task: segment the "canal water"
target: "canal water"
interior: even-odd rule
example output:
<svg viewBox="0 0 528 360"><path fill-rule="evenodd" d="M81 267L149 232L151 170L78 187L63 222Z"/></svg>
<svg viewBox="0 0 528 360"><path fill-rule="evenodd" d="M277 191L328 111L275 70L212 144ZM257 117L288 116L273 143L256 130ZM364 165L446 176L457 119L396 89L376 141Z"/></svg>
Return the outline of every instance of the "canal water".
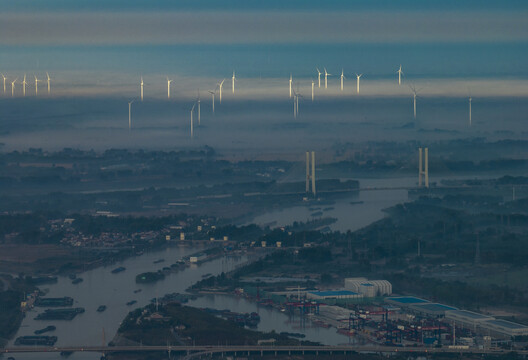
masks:
<svg viewBox="0 0 528 360"><path fill-rule="evenodd" d="M148 304L152 298L175 292L182 292L207 274L216 274L230 270L250 260L247 256L221 258L168 275L164 280L151 284L136 285L135 276L141 272L155 271L199 250L197 247L181 246L176 245L163 250L147 252L141 256L127 259L110 267L102 267L87 271L79 276L85 280L75 286L68 277L60 277L57 283L40 287L48 290L48 297L70 296L74 298L74 307L84 307L87 311L71 321L41 321L33 319L45 309L36 308L28 313L16 336L32 335L35 330L54 324L58 330L47 334L58 336L56 346L99 345L103 344L103 328L106 343L113 338L121 322L129 311ZM305 334L305 339L331 345L349 343L349 338L336 332L336 328L325 328L313 326L310 321L303 320L298 314L292 315L273 308L263 307L246 299L224 295L208 295L189 302L191 306L224 309L240 312L258 312L262 318L257 330L266 331L301 333ZM365 191L351 197L338 200L334 205L321 206L321 208L334 208L324 211L324 216L335 217L339 220L330 227L334 230L352 231L367 225L383 217L382 209L407 200L407 192L403 190L384 190L382 191ZM254 222L261 223L276 222L276 226L285 225L295 221L304 221L310 218L311 211L306 206L299 206L294 208L271 212L255 218ZM405 179L361 180L361 187L412 186L417 179L403 178ZM60 359L60 354L17 354L15 359ZM100 355L78 352L71 355L68 359L99 359ZM111 270L122 265L126 270L117 274L112 274ZM101 313L95 310L101 305L107 305L107 310ZM126 302L137 301L133 306L127 306ZM164 259L164 262L155 264L158 259ZM14 346L12 340L8 346Z"/></svg>

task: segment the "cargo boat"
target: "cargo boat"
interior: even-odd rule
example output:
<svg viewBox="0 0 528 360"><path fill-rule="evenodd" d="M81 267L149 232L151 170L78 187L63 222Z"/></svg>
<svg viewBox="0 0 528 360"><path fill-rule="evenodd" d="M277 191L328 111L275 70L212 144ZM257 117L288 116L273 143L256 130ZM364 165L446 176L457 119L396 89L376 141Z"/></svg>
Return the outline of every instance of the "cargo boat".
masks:
<svg viewBox="0 0 528 360"><path fill-rule="evenodd" d="M73 298L69 297L53 298L41 298L39 297L35 302L35 306L40 307L59 307L72 306L73 304Z"/></svg>
<svg viewBox="0 0 528 360"><path fill-rule="evenodd" d="M55 336L21 336L16 339L15 344L16 345L28 345L49 346L53 346L56 342L58 338Z"/></svg>
<svg viewBox="0 0 528 360"><path fill-rule="evenodd" d="M126 303L127 306L131 306L137 303L137 301L135 300L133 300Z"/></svg>
<svg viewBox="0 0 528 360"><path fill-rule="evenodd" d="M85 312L85 308L69 308L65 309L48 309L43 312L36 317L35 320L71 320L77 316L77 315Z"/></svg>
<svg viewBox="0 0 528 360"><path fill-rule="evenodd" d="M126 270L126 268L124 267L120 267L113 269L111 272L111 273L116 274Z"/></svg>
<svg viewBox="0 0 528 360"><path fill-rule="evenodd" d="M107 308L106 305L101 305L97 308L97 312L104 312L106 309Z"/></svg>
<svg viewBox="0 0 528 360"><path fill-rule="evenodd" d="M34 333L34 334L38 335L43 334L43 333L52 331L56 330L56 327L52 325L51 325L39 330L35 330Z"/></svg>

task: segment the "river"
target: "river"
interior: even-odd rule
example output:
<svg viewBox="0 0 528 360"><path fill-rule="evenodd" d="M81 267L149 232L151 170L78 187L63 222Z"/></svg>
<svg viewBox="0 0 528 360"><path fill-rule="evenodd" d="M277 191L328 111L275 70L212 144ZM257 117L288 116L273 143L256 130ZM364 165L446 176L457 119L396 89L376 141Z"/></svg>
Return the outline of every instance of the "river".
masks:
<svg viewBox="0 0 528 360"><path fill-rule="evenodd" d="M38 321L33 318L45 309L36 308L28 313L15 337L33 334L34 330L43 328L49 325L55 325L58 330L47 334L58 336L56 346L93 345L102 345L104 329L106 343L112 339L125 315L134 308L148 304L152 298L174 292L182 292L206 274L217 274L223 271L230 271L238 265L249 261L247 256L236 258L221 258L168 275L164 280L149 285L136 285L134 276L143 272L157 270L199 250L195 247L183 246L171 246L164 250L152 251L137 257L127 259L110 267L103 267L90 270L80 275L84 281L74 286L68 277L60 277L57 283L41 287L48 290L48 297L72 296L75 300L74 307L84 307L87 311L71 321ZM246 299L223 295L208 295L189 302L191 306L206 307L243 312L258 312L262 318L257 330L267 331L304 333L305 339L333 345L350 342L348 337L337 333L335 328L312 327L309 321L305 322L297 315L292 316L274 309L260 306ZM403 190L384 190L380 191L363 191L356 195L337 200L334 205L325 205L320 208L334 208L324 211L325 216L331 216L339 219L330 227L334 230L355 230L383 217L382 209L407 200L407 192ZM254 222L261 223L276 221L277 226L308 219L313 212L303 205L287 209L271 212L255 218ZM377 180L361 179L361 187L412 186L416 180L415 178ZM60 354L17 354L16 359L60 359ZM74 353L68 359L99 359L100 354ZM126 267L126 271L113 275L110 270L119 266ZM100 313L96 312L98 305L107 305L107 311ZM132 300L138 301L133 307L125 304ZM157 259L166 259L163 263L153 264ZM143 291L135 293L139 288ZM13 346L13 341L8 345Z"/></svg>

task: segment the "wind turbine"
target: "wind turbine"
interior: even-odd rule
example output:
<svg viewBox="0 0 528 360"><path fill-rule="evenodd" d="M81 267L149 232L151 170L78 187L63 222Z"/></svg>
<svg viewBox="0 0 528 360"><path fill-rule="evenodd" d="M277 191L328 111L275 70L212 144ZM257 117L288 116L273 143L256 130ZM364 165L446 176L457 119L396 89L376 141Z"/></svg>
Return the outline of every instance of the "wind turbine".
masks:
<svg viewBox="0 0 528 360"><path fill-rule="evenodd" d="M414 113L414 119L416 119L417 113L416 108L416 104L417 94L421 89L416 90L415 86L409 85L410 88L413 93L413 97Z"/></svg>
<svg viewBox="0 0 528 360"><path fill-rule="evenodd" d="M232 92L234 95L235 91L235 81L237 80L235 76L235 71L233 71L232 82Z"/></svg>
<svg viewBox="0 0 528 360"><path fill-rule="evenodd" d="M291 99L292 95L292 76L290 73L289 86L289 96Z"/></svg>
<svg viewBox="0 0 528 360"><path fill-rule="evenodd" d="M48 72L46 72L47 78L47 85L48 95L50 94L50 90L51 88L50 83L51 85L51 79Z"/></svg>
<svg viewBox="0 0 528 360"><path fill-rule="evenodd" d="M5 94L6 90L6 81L7 77L4 74L0 74L2 76L3 80L3 91Z"/></svg>
<svg viewBox="0 0 528 360"><path fill-rule="evenodd" d="M318 86L320 89L321 85L321 76L322 72L320 72L320 71L317 67L316 69L318 73Z"/></svg>
<svg viewBox="0 0 528 360"><path fill-rule="evenodd" d="M173 80L172 80L167 77L167 85L168 95L168 99L170 99L170 86L172 85L170 85Z"/></svg>
<svg viewBox="0 0 528 360"><path fill-rule="evenodd" d="M357 80L357 92L359 95L360 89L360 79L363 74L356 74Z"/></svg>
<svg viewBox="0 0 528 360"><path fill-rule="evenodd" d="M400 64L399 70L397 72L399 76L398 77L398 82L400 86L401 84L401 79L403 74L404 74L402 70L402 65Z"/></svg>
<svg viewBox="0 0 528 360"><path fill-rule="evenodd" d="M141 77L140 88L140 97L142 102L143 102L144 94L144 84L143 77Z"/></svg>
<svg viewBox="0 0 528 360"><path fill-rule="evenodd" d="M23 89L23 96L25 96L26 92L26 84L27 86L26 78L26 74L24 74L23 83L22 81Z"/></svg>
<svg viewBox="0 0 528 360"><path fill-rule="evenodd" d="M346 77L344 76L344 72L342 68L342 72L340 77L341 83L341 91L345 90L344 89L344 80Z"/></svg>
<svg viewBox="0 0 528 360"><path fill-rule="evenodd" d="M193 113L196 103L194 103L190 111L191 115L190 122L190 133L192 139L193 137Z"/></svg>
<svg viewBox="0 0 528 360"><path fill-rule="evenodd" d="M132 101L128 102L129 114L129 132L131 129L131 106L134 101L133 99Z"/></svg>
<svg viewBox="0 0 528 360"><path fill-rule="evenodd" d="M216 87L214 91L208 91L212 96L212 111L214 115L215 112L215 93Z"/></svg>
<svg viewBox="0 0 528 360"><path fill-rule="evenodd" d="M470 94L469 96L469 100L468 98L469 102L469 126L473 125L472 124L472 98Z"/></svg>
<svg viewBox="0 0 528 360"><path fill-rule="evenodd" d="M293 90L294 99L294 103L293 101L294 107L294 117L295 119L298 115L299 111L299 97L302 97L302 95L294 91Z"/></svg>
<svg viewBox="0 0 528 360"><path fill-rule="evenodd" d="M12 96L13 98L14 94L15 84L18 78L14 78L16 79L11 82Z"/></svg>
<svg viewBox="0 0 528 360"><path fill-rule="evenodd" d="M224 78L220 83L216 84L219 86L219 100L221 104L222 102L222 94L223 84L225 80Z"/></svg>
<svg viewBox="0 0 528 360"><path fill-rule="evenodd" d="M43 80L39 80L36 75L34 76L35 80L35 95L39 94L38 93L38 82Z"/></svg>
<svg viewBox="0 0 528 360"><path fill-rule="evenodd" d="M198 96L197 100L198 108L198 123L200 126L200 105L201 107L200 102L201 104L200 97L200 92L198 89Z"/></svg>
<svg viewBox="0 0 528 360"><path fill-rule="evenodd" d="M313 79L312 78L311 89L311 97L313 103L314 100L314 86L315 84Z"/></svg>
<svg viewBox="0 0 528 360"><path fill-rule="evenodd" d="M325 89L327 89L327 77L333 75L329 73L328 73L326 69L327 68L324 68L325 76Z"/></svg>

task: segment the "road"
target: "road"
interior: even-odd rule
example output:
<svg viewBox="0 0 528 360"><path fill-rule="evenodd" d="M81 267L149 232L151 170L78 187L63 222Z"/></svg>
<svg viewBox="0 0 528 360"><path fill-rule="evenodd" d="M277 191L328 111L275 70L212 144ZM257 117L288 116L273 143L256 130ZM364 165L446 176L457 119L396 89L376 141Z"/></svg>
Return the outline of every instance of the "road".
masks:
<svg viewBox="0 0 528 360"><path fill-rule="evenodd" d="M190 358L201 355L217 353L262 354L302 354L306 353L315 354L324 353L328 354L337 353L435 353L454 353L461 354L465 353L480 354L504 354L509 352L509 350L487 349L453 349L448 347L436 348L405 347L383 346L271 346L166 346L92 346L82 347L78 346L72 347L16 347L1 349L0 353L31 353L68 352L96 352L100 353L121 352L144 352L161 351L175 353L186 354L186 358ZM520 350L515 352L522 355L528 355L528 350Z"/></svg>

